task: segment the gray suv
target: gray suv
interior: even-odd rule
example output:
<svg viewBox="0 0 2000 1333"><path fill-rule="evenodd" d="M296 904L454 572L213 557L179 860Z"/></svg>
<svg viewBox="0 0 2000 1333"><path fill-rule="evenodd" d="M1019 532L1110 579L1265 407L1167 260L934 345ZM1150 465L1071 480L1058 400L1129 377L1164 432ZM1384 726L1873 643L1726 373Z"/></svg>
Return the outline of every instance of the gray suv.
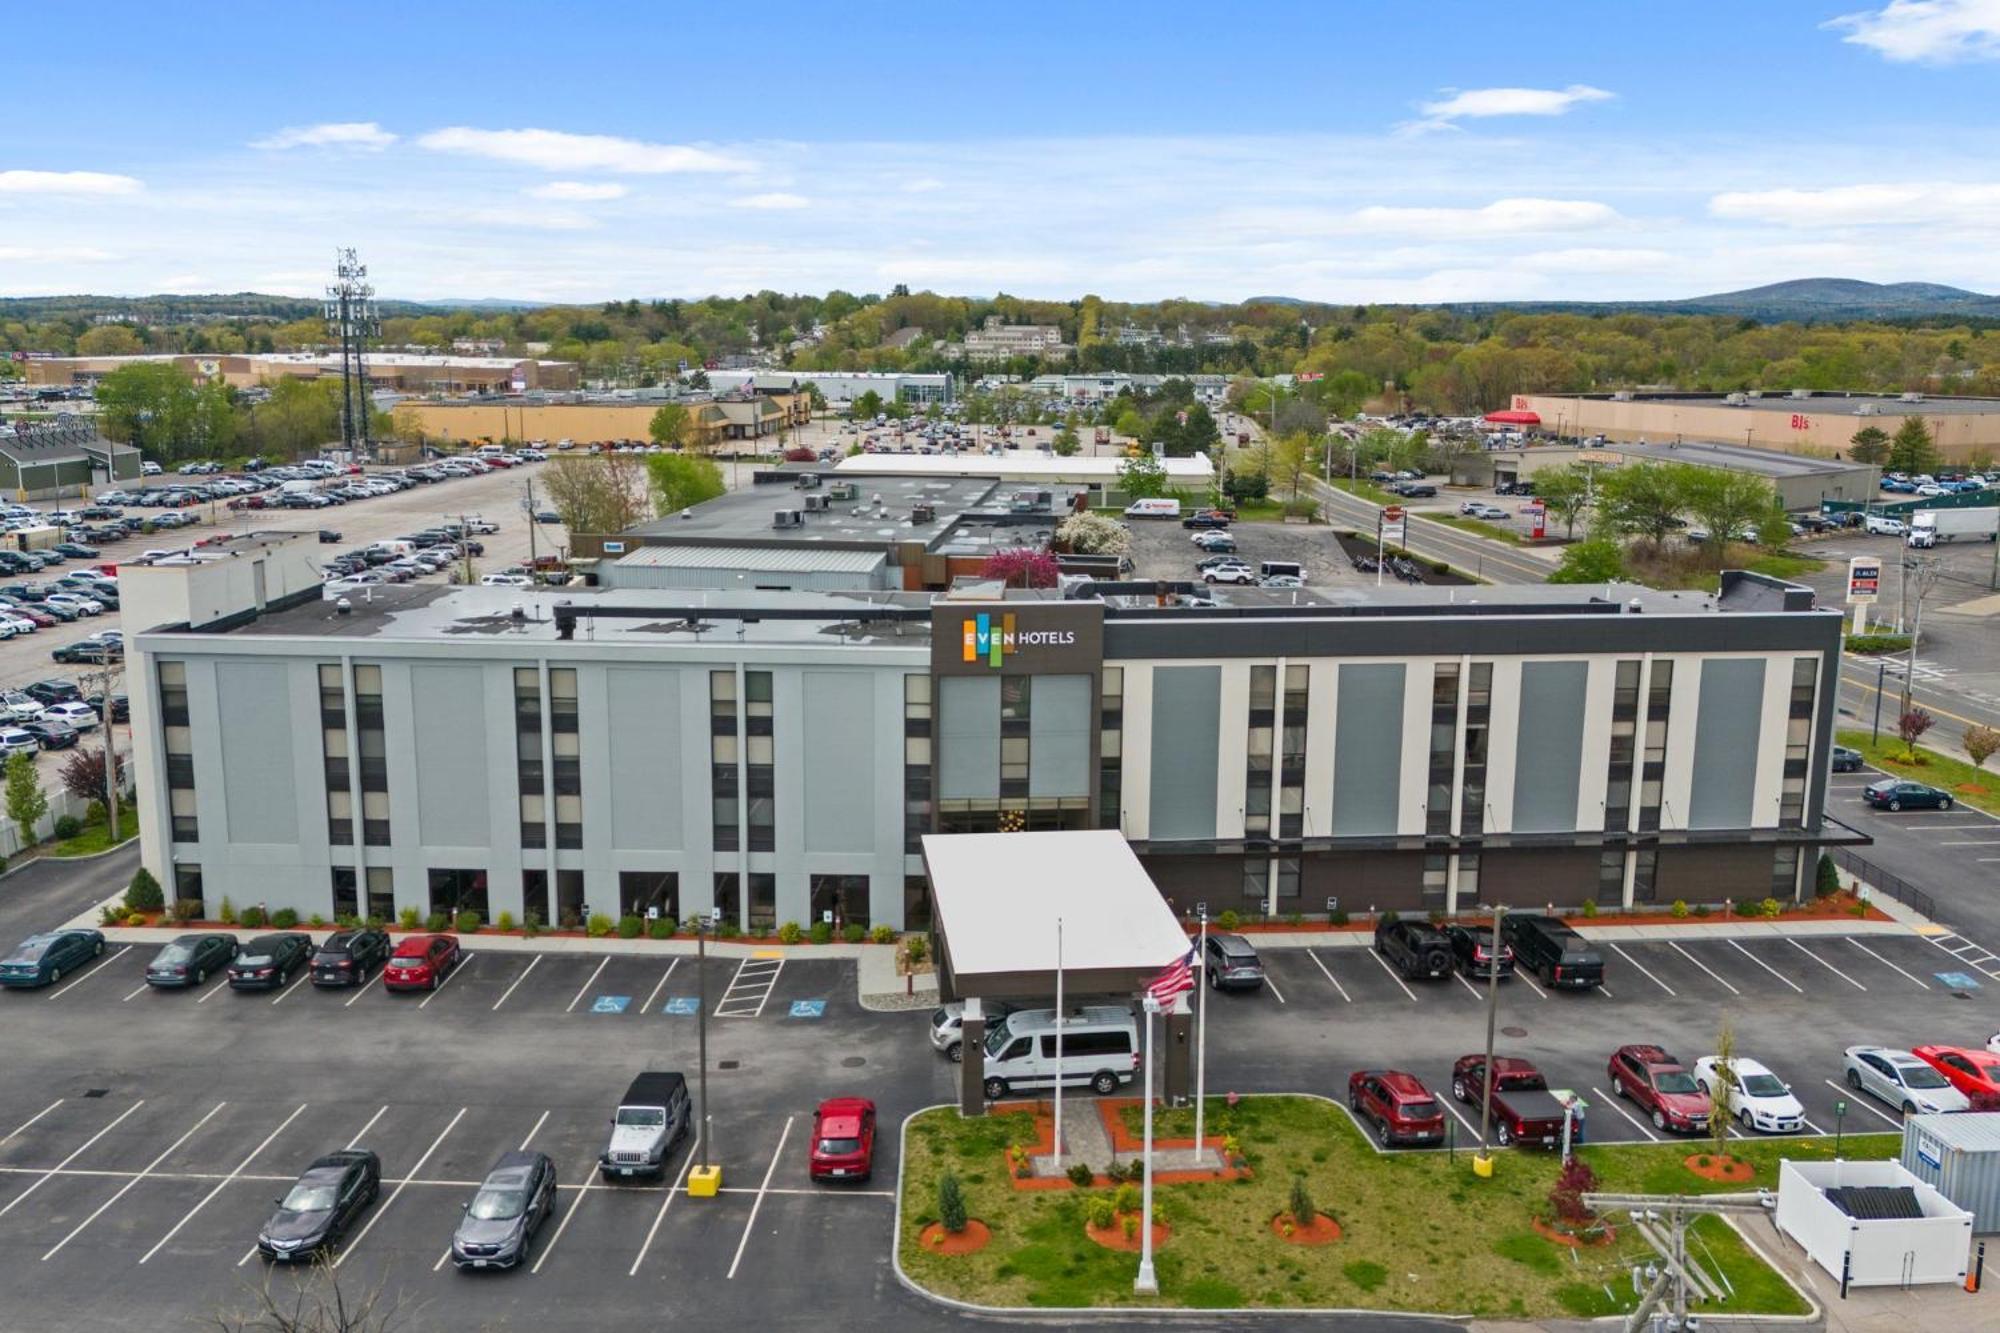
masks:
<svg viewBox="0 0 2000 1333"><path fill-rule="evenodd" d="M1264 984L1265 976L1259 958L1247 940L1238 934L1210 932L1207 937L1206 955L1203 964L1208 984L1214 989L1256 989Z"/></svg>
<svg viewBox="0 0 2000 1333"><path fill-rule="evenodd" d="M551 1212L556 1191L556 1170L550 1157L537 1151L510 1151L503 1154L488 1173L452 1235L451 1260L460 1270L516 1267L529 1259L535 1232Z"/></svg>

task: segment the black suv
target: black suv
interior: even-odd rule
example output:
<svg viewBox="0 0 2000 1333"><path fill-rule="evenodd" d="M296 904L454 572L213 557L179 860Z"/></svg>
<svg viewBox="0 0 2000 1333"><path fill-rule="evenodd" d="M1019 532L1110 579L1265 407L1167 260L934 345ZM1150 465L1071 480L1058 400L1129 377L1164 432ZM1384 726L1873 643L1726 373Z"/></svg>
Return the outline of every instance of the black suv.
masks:
<svg viewBox="0 0 2000 1333"><path fill-rule="evenodd" d="M1453 969L1453 955L1450 941L1441 931L1425 922L1399 920L1378 924L1375 935L1376 951L1407 978L1414 979L1451 976Z"/></svg>
<svg viewBox="0 0 2000 1333"><path fill-rule="evenodd" d="M1504 918L1502 929L1503 939L1514 948L1517 965L1542 978L1547 985L1580 988L1602 985L1603 980L1603 955L1557 918L1535 915L1515 915Z"/></svg>
<svg viewBox="0 0 2000 1333"><path fill-rule="evenodd" d="M257 1251L268 1259L283 1261L308 1260L329 1251L380 1192L380 1162L375 1152L345 1148L315 1160L304 1172L257 1235Z"/></svg>
<svg viewBox="0 0 2000 1333"><path fill-rule="evenodd" d="M311 936L303 932L285 932L255 937L247 943L228 969L228 985L238 989L278 989L287 984L293 973L308 964L312 950Z"/></svg>
<svg viewBox="0 0 2000 1333"><path fill-rule="evenodd" d="M28 685L24 691L27 695L45 706L61 703L81 701L83 696L77 685L69 681L44 680Z"/></svg>
<svg viewBox="0 0 2000 1333"><path fill-rule="evenodd" d="M311 979L315 986L358 986L366 981L372 969L379 968L391 952L391 942L386 932L379 929L363 928L339 931L328 937L313 955L311 961Z"/></svg>

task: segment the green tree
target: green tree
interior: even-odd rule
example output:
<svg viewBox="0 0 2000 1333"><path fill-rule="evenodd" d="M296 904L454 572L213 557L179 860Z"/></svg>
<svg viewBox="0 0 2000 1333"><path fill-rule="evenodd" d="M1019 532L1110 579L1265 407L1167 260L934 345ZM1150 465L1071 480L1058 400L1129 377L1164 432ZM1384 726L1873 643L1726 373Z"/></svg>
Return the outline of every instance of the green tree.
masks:
<svg viewBox="0 0 2000 1333"><path fill-rule="evenodd" d="M1147 429L1147 424L1136 408L1126 407L1116 418L1113 428L1117 435L1136 440L1144 439Z"/></svg>
<svg viewBox="0 0 2000 1333"><path fill-rule="evenodd" d="M1165 493L1167 482L1167 474L1163 462L1149 451L1143 451L1125 461L1120 470L1120 487L1130 500L1157 498Z"/></svg>
<svg viewBox="0 0 2000 1333"><path fill-rule="evenodd" d="M616 534L629 528L648 514L648 472L631 456L571 456L555 459L540 471L540 478L550 503L570 533ZM678 454L653 456L647 463L686 457Z"/></svg>
<svg viewBox="0 0 2000 1333"><path fill-rule="evenodd" d="M1053 450L1058 456L1067 457L1075 455L1080 449L1079 435L1074 425L1066 419L1055 435L1053 441Z"/></svg>
<svg viewBox="0 0 2000 1333"><path fill-rule="evenodd" d="M5 770L5 799L7 815L14 824L24 845L37 841L34 826L48 811L48 799L40 785L32 753L20 752L8 757Z"/></svg>
<svg viewBox="0 0 2000 1333"><path fill-rule="evenodd" d="M1600 525L1609 535L1642 538L1658 544L1675 530L1681 511L1687 506L1686 486L1688 466L1637 462L1608 470L1597 479L1597 507Z"/></svg>
<svg viewBox="0 0 2000 1333"><path fill-rule="evenodd" d="M1600 537L1573 544L1565 549L1557 569L1546 580L1554 584L1592 584L1614 582L1623 576L1623 554L1615 540Z"/></svg>
<svg viewBox="0 0 2000 1333"><path fill-rule="evenodd" d="M880 394L875 389L868 389L853 400L850 415L857 420L872 420L883 412L883 401Z"/></svg>
<svg viewBox="0 0 2000 1333"><path fill-rule="evenodd" d="M116 440L131 443L163 460L179 457L196 435L197 404L195 387L189 377L171 362L138 362L119 367L103 377L95 390L100 422L107 435Z"/></svg>
<svg viewBox="0 0 2000 1333"><path fill-rule="evenodd" d="M723 494L726 487L720 467L710 458L683 454L662 454L648 457L646 466L655 507L660 514L670 514Z"/></svg>
<svg viewBox="0 0 2000 1333"><path fill-rule="evenodd" d="M1379 387L1369 376L1353 369L1344 369L1334 373L1321 382L1321 400L1331 415L1343 420L1354 416Z"/></svg>
<svg viewBox="0 0 2000 1333"><path fill-rule="evenodd" d="M668 403L659 407L652 416L649 423L649 437L653 442L678 449L685 444L692 418L686 406L675 403Z"/></svg>
<svg viewBox="0 0 2000 1333"><path fill-rule="evenodd" d="M115 323L94 327L81 334L76 340L76 351L79 356L111 356L136 354L144 351L144 346L136 331L130 325Z"/></svg>
<svg viewBox="0 0 2000 1333"><path fill-rule="evenodd" d="M1313 456L1313 440L1303 432L1293 432L1279 437L1271 446L1267 474L1269 482L1283 487L1292 501L1298 500L1306 478L1310 475Z"/></svg>
<svg viewBox="0 0 2000 1333"><path fill-rule="evenodd" d="M1777 508L1776 492L1768 481L1750 474L1727 469L1683 465L1678 482L1682 509L1700 522L1710 534L1709 547L1720 560L1725 545L1753 529Z"/></svg>
<svg viewBox="0 0 2000 1333"><path fill-rule="evenodd" d="M1887 462L1891 469L1914 475L1932 472L1938 466L1939 456L1932 434L1922 417L1914 414L1905 418L1892 439Z"/></svg>
<svg viewBox="0 0 2000 1333"><path fill-rule="evenodd" d="M1890 440L1889 435L1877 426L1867 425L1856 431L1850 438L1850 458L1854 462L1878 466L1882 464L1888 456Z"/></svg>
<svg viewBox="0 0 2000 1333"><path fill-rule="evenodd" d="M1194 403L1184 408L1184 418L1176 414L1169 414L1169 419L1177 423L1169 443L1169 453L1183 456L1204 452L1212 454L1220 440L1220 431L1205 405Z"/></svg>
<svg viewBox="0 0 2000 1333"><path fill-rule="evenodd" d="M1587 469L1581 465L1572 464L1559 468L1542 470L1534 476L1535 495L1545 504L1548 513L1564 523L1567 537L1574 538L1576 521L1588 506L1594 489Z"/></svg>

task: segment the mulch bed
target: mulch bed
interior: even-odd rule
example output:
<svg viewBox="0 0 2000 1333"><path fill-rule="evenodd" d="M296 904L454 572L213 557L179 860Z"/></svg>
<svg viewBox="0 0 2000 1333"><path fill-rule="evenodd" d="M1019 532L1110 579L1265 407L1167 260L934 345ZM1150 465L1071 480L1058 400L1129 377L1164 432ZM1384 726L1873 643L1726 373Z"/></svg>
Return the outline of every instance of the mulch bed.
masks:
<svg viewBox="0 0 2000 1333"><path fill-rule="evenodd" d="M941 1223L931 1223L920 1232L920 1244L925 1251L943 1255L963 1255L976 1252L984 1248L991 1240L991 1232L986 1224L976 1219L967 1219L964 1230L956 1234L946 1231Z"/></svg>
<svg viewBox="0 0 2000 1333"><path fill-rule="evenodd" d="M1324 1214L1317 1214L1310 1226L1300 1227L1295 1224L1290 1213L1285 1212L1274 1216L1270 1224L1273 1234L1291 1244L1309 1246L1329 1244L1342 1238L1342 1230L1336 1221ZM1292 1228L1289 1234L1285 1231L1288 1223Z"/></svg>
<svg viewBox="0 0 2000 1333"><path fill-rule="evenodd" d="M1753 1179L1755 1175L1755 1168L1753 1164L1740 1159L1702 1154L1697 1154L1684 1158L1684 1164L1689 1171L1704 1179L1721 1182L1741 1182ZM1704 1156L1707 1164L1703 1164Z"/></svg>
<svg viewBox="0 0 2000 1333"><path fill-rule="evenodd" d="M1122 1225L1124 1217L1138 1215L1134 1214L1121 1214L1118 1221L1108 1228L1098 1228L1086 1225L1085 1230L1087 1237L1096 1244L1108 1249L1136 1253L1142 1249L1142 1236L1136 1226L1129 1238L1125 1233ZM1152 1229L1152 1242L1155 1250L1161 1248L1171 1238L1171 1229L1163 1222L1155 1220Z"/></svg>
<svg viewBox="0 0 2000 1333"><path fill-rule="evenodd" d="M1553 1243L1578 1248L1598 1248L1607 1247L1614 1243L1616 1236L1615 1230L1608 1224L1600 1223L1597 1232L1587 1235L1577 1234L1550 1224L1538 1217L1532 1220L1532 1226L1539 1235Z"/></svg>

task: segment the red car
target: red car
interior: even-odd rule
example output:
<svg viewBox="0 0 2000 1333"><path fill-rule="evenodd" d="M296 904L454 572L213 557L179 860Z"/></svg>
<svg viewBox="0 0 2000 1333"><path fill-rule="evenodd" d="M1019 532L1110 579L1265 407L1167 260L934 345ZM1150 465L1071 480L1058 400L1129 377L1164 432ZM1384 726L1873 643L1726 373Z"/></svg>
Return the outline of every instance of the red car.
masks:
<svg viewBox="0 0 2000 1333"><path fill-rule="evenodd" d="M382 972L383 983L386 990L435 990L461 961L459 942L451 935L410 935L398 943Z"/></svg>
<svg viewBox="0 0 2000 1333"><path fill-rule="evenodd" d="M1634 1044L1621 1047L1609 1058L1608 1073L1615 1094L1635 1101L1641 1108L1649 1112L1655 1128L1691 1133L1706 1133L1712 1104L1692 1075L1675 1057L1656 1045Z"/></svg>
<svg viewBox="0 0 2000 1333"><path fill-rule="evenodd" d="M1349 1075L1349 1102L1357 1117L1373 1123L1384 1145L1399 1143L1432 1144L1443 1142L1445 1127L1445 1110L1415 1075L1395 1070L1361 1070Z"/></svg>
<svg viewBox="0 0 2000 1333"><path fill-rule="evenodd" d="M816 1180L867 1180L872 1172L872 1159L876 1133L876 1108L872 1100L855 1097L838 1097L824 1100L816 1111L809 1162L810 1179Z"/></svg>
<svg viewBox="0 0 2000 1333"><path fill-rule="evenodd" d="M1988 1050L1940 1045L1926 1045L1913 1047L1912 1054L1937 1070L1954 1087L1966 1095L1975 1111L2000 1110L2000 1055Z"/></svg>

